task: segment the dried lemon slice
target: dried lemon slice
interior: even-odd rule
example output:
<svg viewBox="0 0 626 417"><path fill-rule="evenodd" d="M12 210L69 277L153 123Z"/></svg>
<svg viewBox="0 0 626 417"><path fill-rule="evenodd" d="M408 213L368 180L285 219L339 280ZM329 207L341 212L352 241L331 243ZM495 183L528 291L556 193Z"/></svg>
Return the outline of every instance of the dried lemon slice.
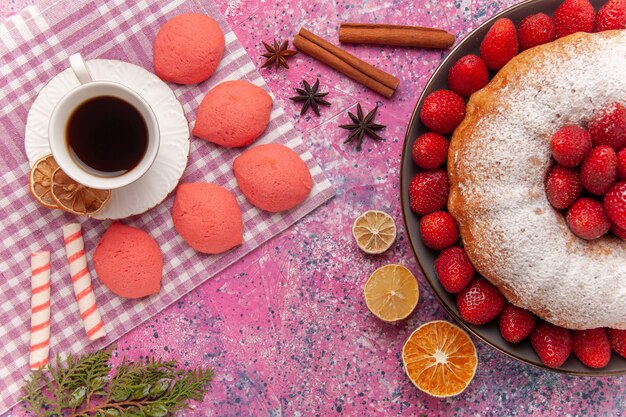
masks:
<svg viewBox="0 0 626 417"><path fill-rule="evenodd" d="M417 281L413 274L403 265L394 264L390 264L377 269L369 278L365 285L364 292L365 301L369 310L375 315L383 321L392 322L403 319L409 316L416 306L419 298L419 290Z"/></svg>
<svg viewBox="0 0 626 417"><path fill-rule="evenodd" d="M29 190L31 194L39 203L48 208L59 208L53 198L51 193L52 177L55 170L58 169L58 165L51 154L37 160L30 171L29 182Z"/></svg>
<svg viewBox="0 0 626 417"><path fill-rule="evenodd" d="M92 215L98 212L107 203L111 195L111 190L100 190L90 188L78 183L72 179L59 168L53 172L52 181L51 194L58 207L72 213L82 215Z"/></svg>
<svg viewBox="0 0 626 417"><path fill-rule="evenodd" d="M433 321L424 324L414 331L410 336L403 347L402 358L406 374L416 387L422 391L436 397L448 397L457 395L464 391L474 377L478 361L475 347L467 333L451 323L444 321Z"/></svg>
<svg viewBox="0 0 626 417"><path fill-rule="evenodd" d="M369 254L379 254L384 252L389 249L395 240L396 236L396 226L392 217L388 214L382 211L373 210L369 210L357 217L353 225L352 231L356 241L360 249Z"/></svg>

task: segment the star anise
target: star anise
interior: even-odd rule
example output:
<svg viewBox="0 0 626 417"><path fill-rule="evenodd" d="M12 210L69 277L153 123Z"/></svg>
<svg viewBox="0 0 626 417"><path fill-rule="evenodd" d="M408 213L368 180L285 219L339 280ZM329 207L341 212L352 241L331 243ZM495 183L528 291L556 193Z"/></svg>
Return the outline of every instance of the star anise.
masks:
<svg viewBox="0 0 626 417"><path fill-rule="evenodd" d="M357 143L357 148L360 148L365 135L366 135L375 140L380 141L385 140L375 132L384 129L386 126L380 124L372 123L377 111L378 105L365 116L364 115L360 104L357 104L357 114L356 116L350 112L347 113L353 122L353 124L340 125L339 127L350 131L348 138L343 142L346 143L354 141Z"/></svg>
<svg viewBox="0 0 626 417"><path fill-rule="evenodd" d="M297 51L288 49L288 41L285 40L279 47L278 41L274 39L273 47L264 42L261 42L267 51L268 52L261 55L266 58L266 62L262 66L261 68L265 68L274 65L276 70L283 66L288 69L289 67L286 58L295 55Z"/></svg>
<svg viewBox="0 0 626 417"><path fill-rule="evenodd" d="M303 116L307 110L311 108L317 116L320 116L319 105L331 106L331 104L322 97L328 96L328 92L322 93L318 92L319 86L319 80L318 78L312 87L305 79L303 82L304 89L299 88L295 88L299 96L290 97L289 99L298 102L304 102L300 113Z"/></svg>

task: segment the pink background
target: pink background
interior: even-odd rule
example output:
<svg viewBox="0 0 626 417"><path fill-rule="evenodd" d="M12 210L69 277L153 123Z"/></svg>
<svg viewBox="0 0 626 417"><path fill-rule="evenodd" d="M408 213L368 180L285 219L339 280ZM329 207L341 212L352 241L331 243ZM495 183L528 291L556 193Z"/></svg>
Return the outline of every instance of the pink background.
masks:
<svg viewBox="0 0 626 417"><path fill-rule="evenodd" d="M333 200L119 340L115 355L139 358L146 354L176 359L185 366L208 365L216 370L216 381L204 402L182 416L297 416L496 415L597 415L622 416L626 407L624 378L585 378L560 375L520 364L475 340L480 362L474 382L457 398L440 400L421 393L406 379L400 358L403 342L418 325L434 319L451 320L438 303L419 270L404 236L399 201L399 165L406 124L422 88L442 58L441 52L415 49L346 46L347 50L403 80L394 98L387 101L301 53L289 60L290 70L260 70L270 87L339 192ZM449 30L460 38L489 16L514 2L473 0L459 1L414 0L377 1L327 0L317 1L217 0L219 6L255 63L261 66L262 41L292 39L299 27L304 25L335 43L339 21L360 21L434 26ZM419 277L421 293L419 306L409 319L398 325L384 324L371 315L363 303L362 286L373 269L388 263L404 263ZM399 230L397 243L383 256L367 256L358 250L351 235L351 225L355 217L367 209L387 210L396 220ZM381 104L377 121L389 126L383 133L386 141L379 144L367 139L361 151L342 143L346 133L336 125L348 122L346 110L353 111L359 101L366 111ZM329 91L330 108L323 107L321 119L310 113L300 118L298 106L288 100L303 78L312 83L319 76L323 91ZM0 16L8 16L37 0L0 0ZM19 405L9 415L22 416Z"/></svg>

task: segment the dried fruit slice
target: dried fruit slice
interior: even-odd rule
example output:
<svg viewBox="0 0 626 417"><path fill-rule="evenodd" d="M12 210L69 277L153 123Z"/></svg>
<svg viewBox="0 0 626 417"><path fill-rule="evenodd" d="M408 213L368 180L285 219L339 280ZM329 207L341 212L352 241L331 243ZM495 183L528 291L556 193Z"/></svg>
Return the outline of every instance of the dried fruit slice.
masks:
<svg viewBox="0 0 626 417"><path fill-rule="evenodd" d="M100 190L90 188L78 183L72 179L59 168L54 171L52 178L51 194L58 207L64 210L75 214L84 215L92 215L98 212L107 203L111 195L111 190Z"/></svg>
<svg viewBox="0 0 626 417"><path fill-rule="evenodd" d="M58 169L58 165L52 155L47 155L36 161L31 170L29 180L29 190L31 194L39 203L48 208L59 208L53 198L51 193L52 177L55 170Z"/></svg>
<svg viewBox="0 0 626 417"><path fill-rule="evenodd" d="M436 397L448 397L457 395L464 391L474 377L478 361L474 344L466 333L458 327L446 321L432 321L422 325L414 331L404 345L402 352L402 358L406 374L416 387L426 393Z"/></svg>
<svg viewBox="0 0 626 417"><path fill-rule="evenodd" d="M403 319L409 316L416 306L419 298L419 290L417 281L413 274L404 266L396 264L389 264L378 269L372 273L365 285L364 291L364 295L367 306L372 313L383 321L391 322Z"/></svg>
<svg viewBox="0 0 626 417"><path fill-rule="evenodd" d="M396 236L396 226L392 217L388 214L384 212L375 210L370 210L365 212L355 219L352 230L355 239L360 249L369 254L379 254L384 252L389 249L395 240Z"/></svg>

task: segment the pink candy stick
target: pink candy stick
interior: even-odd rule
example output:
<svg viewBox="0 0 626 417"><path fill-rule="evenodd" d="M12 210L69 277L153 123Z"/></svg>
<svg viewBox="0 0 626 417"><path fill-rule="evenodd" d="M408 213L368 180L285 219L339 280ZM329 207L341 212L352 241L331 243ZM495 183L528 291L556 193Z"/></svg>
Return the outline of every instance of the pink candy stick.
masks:
<svg viewBox="0 0 626 417"><path fill-rule="evenodd" d="M50 331L50 253L46 251L32 252L31 259L32 293L31 302L31 324L30 347L30 357L29 361L31 370L39 369L48 364Z"/></svg>
<svg viewBox="0 0 626 417"><path fill-rule="evenodd" d="M93 292L89 270L88 270L80 224L74 223L63 226L64 242L75 296L78 303L81 316L87 335L90 340L94 340L106 336L106 334L100 314L97 308L95 296Z"/></svg>

